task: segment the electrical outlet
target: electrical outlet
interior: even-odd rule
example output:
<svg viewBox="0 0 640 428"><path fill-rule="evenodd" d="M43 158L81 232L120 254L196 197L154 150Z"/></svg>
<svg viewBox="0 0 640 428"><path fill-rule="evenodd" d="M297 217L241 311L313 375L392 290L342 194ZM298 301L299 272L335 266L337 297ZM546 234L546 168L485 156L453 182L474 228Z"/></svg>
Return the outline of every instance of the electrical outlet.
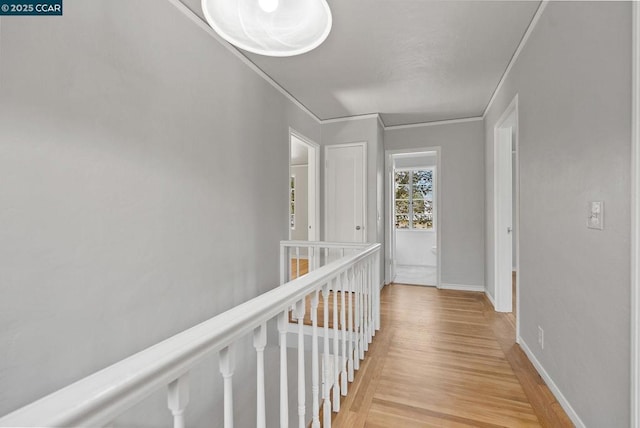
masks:
<svg viewBox="0 0 640 428"><path fill-rule="evenodd" d="M538 326L538 342L542 350L543 348L544 350L544 331L542 327L540 326Z"/></svg>

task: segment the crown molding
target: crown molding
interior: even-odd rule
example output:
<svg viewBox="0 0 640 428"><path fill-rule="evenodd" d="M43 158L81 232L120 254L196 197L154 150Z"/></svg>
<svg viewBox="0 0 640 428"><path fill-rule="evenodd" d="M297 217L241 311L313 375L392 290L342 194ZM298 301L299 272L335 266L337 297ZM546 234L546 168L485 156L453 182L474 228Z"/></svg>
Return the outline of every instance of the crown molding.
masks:
<svg viewBox="0 0 640 428"><path fill-rule="evenodd" d="M179 0L166 0L171 4L186 17L213 38L273 87L313 119L317 124L322 122L318 117L286 90L232 45L223 39L200 17Z"/></svg>
<svg viewBox="0 0 640 428"><path fill-rule="evenodd" d="M492 95L483 113L482 118L484 119L494 102L498 93L502 87L505 81L523 49L540 19L541 16L550 0L542 0L520 42L501 78Z"/></svg>
<svg viewBox="0 0 640 428"><path fill-rule="evenodd" d="M328 119L320 120L321 124L326 124L343 122L348 121L363 120L377 118L380 120L380 115L377 113L372 113L370 114L366 114L350 116L339 117Z"/></svg>
<svg viewBox="0 0 640 428"><path fill-rule="evenodd" d="M482 116L475 117L465 118L445 120L417 123L401 125L396 125L386 126L385 129L390 131L395 130L407 129L414 128L431 126L446 125L479 121L483 120Z"/></svg>
<svg viewBox="0 0 640 428"><path fill-rule="evenodd" d="M420 127L452 124L476 121L485 118L505 80L536 25L546 6L550 0L543 0L537 10L519 44L481 117L475 117L397 125L385 125L380 113L374 113L361 115L341 117L322 120L267 74L235 47L223 39L199 16L190 9L180 0L166 0L187 18L214 39L284 96L319 124L328 124L346 121L363 120L375 117L384 130L396 130Z"/></svg>

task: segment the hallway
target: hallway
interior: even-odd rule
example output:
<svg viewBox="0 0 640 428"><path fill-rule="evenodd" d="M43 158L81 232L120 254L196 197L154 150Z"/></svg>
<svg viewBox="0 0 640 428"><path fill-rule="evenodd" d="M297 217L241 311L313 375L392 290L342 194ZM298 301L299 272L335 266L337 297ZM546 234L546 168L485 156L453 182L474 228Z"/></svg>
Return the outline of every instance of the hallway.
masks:
<svg viewBox="0 0 640 428"><path fill-rule="evenodd" d="M382 326L369 349L368 355L357 374L348 397L343 400L340 413L334 416L334 427L412 427L471 426L478 427L573 426L549 390L513 339L515 335L512 315L495 313L483 294L393 284L384 288L381 295Z"/></svg>

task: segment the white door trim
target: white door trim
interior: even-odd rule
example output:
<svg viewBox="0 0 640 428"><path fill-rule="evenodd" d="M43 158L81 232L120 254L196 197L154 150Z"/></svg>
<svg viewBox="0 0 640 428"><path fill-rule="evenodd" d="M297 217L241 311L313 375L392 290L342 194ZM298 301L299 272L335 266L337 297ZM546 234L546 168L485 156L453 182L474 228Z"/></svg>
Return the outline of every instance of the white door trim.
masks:
<svg viewBox="0 0 640 428"><path fill-rule="evenodd" d="M631 186L632 190L631 201L632 208L631 213L632 222L631 227L631 355L631 428L640 428L640 75L640 5L635 0L632 4L632 37L633 41L632 56L632 151Z"/></svg>
<svg viewBox="0 0 640 428"><path fill-rule="evenodd" d="M507 126L514 129L515 137L513 141L516 153L515 164L515 169L511 172L516 176L515 185L515 214L514 212L515 221L512 226L516 237L516 266L520 267L520 248L519 243L520 233L519 214L520 200L519 177L519 118L518 97L517 93L512 101L502 114L494 127L494 166L493 174L494 192L493 205L494 209L493 222L493 235L494 244L493 248L495 293L494 297L496 310L507 307L511 307L511 302L504 302L504 296L511 296L510 292L506 293L499 289L498 273L499 261L499 247L498 243L499 235L499 231L503 230L504 225L499 224L498 208L499 200L496 190L498 187L498 152L497 147L499 143L497 136L498 129L505 127L505 122L514 115L516 119ZM520 315L520 274L516 274L516 313ZM520 317L516 316L516 338L520 337Z"/></svg>
<svg viewBox="0 0 640 428"><path fill-rule="evenodd" d="M439 146L405 149L397 149L385 151L385 216L385 283L388 284L393 282L395 273L392 272L391 265L395 257L394 253L395 249L393 233L394 229L393 206L393 179L392 175L393 165L393 155L398 154L419 153L432 152L436 153L436 175L435 184L436 208L434 218L436 226L436 243L437 249L436 253L437 265L437 288L441 288L442 284L441 279L441 254L442 250L441 239L442 222L441 185L442 181L441 176L442 172L441 163L441 147Z"/></svg>
<svg viewBox="0 0 640 428"><path fill-rule="evenodd" d="M368 228L367 219L368 215L367 202L368 185L367 176L367 162L368 164L367 141L362 142L358 142L326 145L324 148L324 157L325 161L324 170L324 193L325 191L324 200L324 234L328 230L327 199L327 180L328 178L326 173L327 169L327 165L326 163L328 150L338 147L342 148L351 147L363 147L363 160L362 158L363 166L362 170L363 196L363 220L362 218L364 232L363 237L363 242L368 242L367 235L368 237Z"/></svg>
<svg viewBox="0 0 640 428"><path fill-rule="evenodd" d="M309 182L310 190L308 196L309 205L308 214L308 223L311 227L308 236L309 241L320 241L320 149L320 145L305 136L293 128L289 126L289 144L288 148L289 152L288 158L289 166L289 176L291 169L291 137L294 136L308 146L309 152L308 160ZM287 202L289 199L289 181L287 181ZM289 230L289 221L287 217L287 223Z"/></svg>

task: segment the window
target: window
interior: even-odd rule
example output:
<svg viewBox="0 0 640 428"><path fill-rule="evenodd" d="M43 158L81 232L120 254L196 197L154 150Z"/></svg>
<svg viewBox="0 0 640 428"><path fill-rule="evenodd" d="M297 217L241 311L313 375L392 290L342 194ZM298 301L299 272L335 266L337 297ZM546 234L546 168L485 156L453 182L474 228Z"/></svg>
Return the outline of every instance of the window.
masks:
<svg viewBox="0 0 640 428"><path fill-rule="evenodd" d="M295 231L295 176L291 176L290 179L290 228Z"/></svg>
<svg viewBox="0 0 640 428"><path fill-rule="evenodd" d="M433 213L433 169L420 169L416 170L396 170L395 175L395 224L397 229L407 229L430 230L434 230Z"/></svg>

